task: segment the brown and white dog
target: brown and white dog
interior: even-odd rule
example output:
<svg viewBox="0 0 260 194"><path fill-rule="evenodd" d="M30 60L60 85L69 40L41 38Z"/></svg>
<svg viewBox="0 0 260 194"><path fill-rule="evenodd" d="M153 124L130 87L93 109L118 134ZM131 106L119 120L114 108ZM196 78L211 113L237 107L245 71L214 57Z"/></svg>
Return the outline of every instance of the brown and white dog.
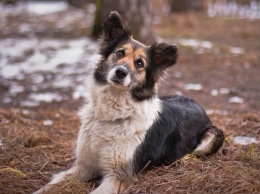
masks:
<svg viewBox="0 0 260 194"><path fill-rule="evenodd" d="M178 55L178 48L174 45L163 43L157 43L147 46L133 39L131 32L127 24L117 12L112 12L103 27L103 32L100 42L100 49L101 59L92 75L88 81L88 99L80 112L80 116L82 124L78 135L76 151L76 161L70 169L57 174L53 177L52 181L34 193L49 193L53 188L55 184L72 179L87 181L98 175L103 176L102 183L90 194L113 194L126 192L136 175L145 170L155 166L168 165L187 154L192 153L196 155L207 155L216 152L222 145L224 138L222 131L214 127L203 109L191 99L181 96L171 96L160 99L157 95L156 84L166 69L176 63Z"/></svg>

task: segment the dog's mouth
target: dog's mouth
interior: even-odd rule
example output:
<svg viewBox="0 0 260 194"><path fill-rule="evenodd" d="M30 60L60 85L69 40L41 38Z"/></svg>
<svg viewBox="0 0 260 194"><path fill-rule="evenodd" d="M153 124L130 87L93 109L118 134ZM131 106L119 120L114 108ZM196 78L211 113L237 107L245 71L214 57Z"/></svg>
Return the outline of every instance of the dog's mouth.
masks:
<svg viewBox="0 0 260 194"><path fill-rule="evenodd" d="M111 79L112 82L116 85L122 85L122 82L119 80L115 79Z"/></svg>

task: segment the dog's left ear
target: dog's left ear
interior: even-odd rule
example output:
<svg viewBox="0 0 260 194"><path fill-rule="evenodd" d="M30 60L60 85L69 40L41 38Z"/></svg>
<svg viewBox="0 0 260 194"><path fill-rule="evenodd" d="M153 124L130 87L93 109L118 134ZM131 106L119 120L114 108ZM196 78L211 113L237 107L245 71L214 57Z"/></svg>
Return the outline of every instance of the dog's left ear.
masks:
<svg viewBox="0 0 260 194"><path fill-rule="evenodd" d="M174 65L177 61L178 57L178 48L176 45L172 45L164 43L154 43L150 48L151 54L152 59L156 66L162 69L163 70L169 67Z"/></svg>
<svg viewBox="0 0 260 194"><path fill-rule="evenodd" d="M122 38L127 38L131 36L131 32L129 27L126 21L121 17L117 11L114 11L110 13L109 17L103 26L103 35L105 39L106 40L113 41L118 40Z"/></svg>
<svg viewBox="0 0 260 194"><path fill-rule="evenodd" d="M116 44L124 39L127 39L131 37L132 35L130 28L125 20L121 17L117 11L114 11L110 13L109 17L105 23L103 25L103 31L101 36L100 43L101 48L100 51L103 56L104 54L106 58L110 53L112 49L116 46Z"/></svg>

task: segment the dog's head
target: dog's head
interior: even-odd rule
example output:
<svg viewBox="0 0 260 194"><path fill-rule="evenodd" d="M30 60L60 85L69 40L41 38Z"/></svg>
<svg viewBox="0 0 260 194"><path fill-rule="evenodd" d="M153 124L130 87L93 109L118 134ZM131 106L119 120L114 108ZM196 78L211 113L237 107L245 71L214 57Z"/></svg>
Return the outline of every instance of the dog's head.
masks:
<svg viewBox="0 0 260 194"><path fill-rule="evenodd" d="M110 16L103 26L103 32L100 41L100 53L102 58L95 70L95 80L100 84L108 84L120 90L127 90L131 92L132 96L135 100L140 101L151 98L156 94L155 85L158 80L166 69L176 63L178 55L178 48L174 45L163 43L155 43L150 46L147 46L133 39L131 31L128 25L117 12L111 12Z"/></svg>

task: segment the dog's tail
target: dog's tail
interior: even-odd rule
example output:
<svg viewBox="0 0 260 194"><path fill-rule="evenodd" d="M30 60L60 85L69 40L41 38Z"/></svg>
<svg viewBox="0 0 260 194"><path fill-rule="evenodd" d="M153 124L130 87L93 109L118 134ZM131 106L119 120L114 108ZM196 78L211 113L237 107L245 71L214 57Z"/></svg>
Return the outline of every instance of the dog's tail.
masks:
<svg viewBox="0 0 260 194"><path fill-rule="evenodd" d="M224 136L223 131L214 126L211 126L202 134L199 145L196 148L193 152L193 155L200 156L204 155L209 155L214 153L217 152L222 145L224 141Z"/></svg>

